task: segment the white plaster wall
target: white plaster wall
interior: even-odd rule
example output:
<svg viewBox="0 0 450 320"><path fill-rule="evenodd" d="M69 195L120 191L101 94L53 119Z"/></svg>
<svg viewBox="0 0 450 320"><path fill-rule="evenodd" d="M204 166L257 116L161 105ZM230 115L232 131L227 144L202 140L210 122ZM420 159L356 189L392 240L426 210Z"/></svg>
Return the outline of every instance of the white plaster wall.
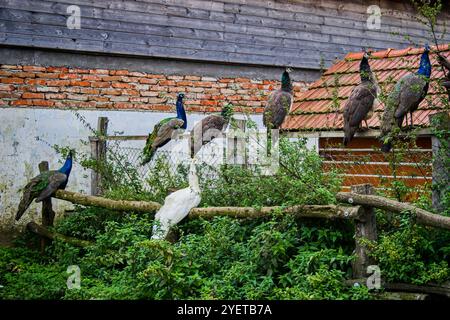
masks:
<svg viewBox="0 0 450 320"><path fill-rule="evenodd" d="M22 226L32 220L39 221L40 217L39 211L40 204L33 203L18 223L15 222L14 217L21 196L20 191L26 184L28 180L38 174L38 164L44 160L49 161L50 169L56 169L60 167L63 161L51 146L55 145L64 146L69 146L83 152L89 153L89 145L84 145L81 141L87 141L91 133L77 118L73 111L48 109L12 108L0 108L0 230ZM176 114L130 111L88 111L78 111L95 129L98 117L105 116L109 118L108 132L112 134L116 132L122 132L126 135L146 135L159 120ZM78 192L85 193L90 193L90 170L85 170L75 162L67 189ZM194 124L205 116L204 114L188 114L188 129L192 128ZM67 202L55 200L54 207L58 213L65 208L71 206ZM262 116L258 115L250 117L262 128ZM134 147L143 146L144 141L130 143Z"/></svg>

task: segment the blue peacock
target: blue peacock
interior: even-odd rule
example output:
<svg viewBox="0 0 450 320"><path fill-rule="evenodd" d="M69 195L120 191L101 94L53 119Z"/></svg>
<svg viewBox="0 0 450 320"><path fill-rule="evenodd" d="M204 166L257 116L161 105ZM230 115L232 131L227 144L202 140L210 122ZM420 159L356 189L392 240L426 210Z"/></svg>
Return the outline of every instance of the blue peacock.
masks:
<svg viewBox="0 0 450 320"><path fill-rule="evenodd" d="M40 202L52 196L57 190L66 188L72 168L72 163L73 151L70 150L64 164L59 170L46 171L31 179L29 183L24 187L22 196L15 219L19 220L35 198L35 202Z"/></svg>
<svg viewBox="0 0 450 320"><path fill-rule="evenodd" d="M151 161L154 155L157 150L165 145L170 141L175 130L180 129L187 129L187 119L185 110L183 102L184 94L180 93L177 97L176 106L177 116L175 117L167 118L162 120L156 124L153 130L149 135L146 141L146 144L143 150L143 155L142 165L143 165Z"/></svg>
<svg viewBox="0 0 450 320"><path fill-rule="evenodd" d="M428 92L432 67L429 56L430 47L426 43L421 59L419 68L416 73L410 73L402 77L396 84L393 90L387 99L386 106L382 117L380 139L382 143L381 150L384 152L389 152L392 147L392 137L389 136L395 123L400 129L406 116L406 123L408 123L408 119L407 114L410 113L410 118L411 128L413 125L413 113L424 99Z"/></svg>

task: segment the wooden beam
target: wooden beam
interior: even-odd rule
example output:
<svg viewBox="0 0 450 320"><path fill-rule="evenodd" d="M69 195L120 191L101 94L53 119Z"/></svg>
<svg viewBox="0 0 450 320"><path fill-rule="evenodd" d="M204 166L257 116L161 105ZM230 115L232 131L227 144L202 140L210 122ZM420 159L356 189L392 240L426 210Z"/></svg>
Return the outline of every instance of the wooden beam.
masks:
<svg viewBox="0 0 450 320"><path fill-rule="evenodd" d="M384 197L372 195L362 195L352 192L348 193L340 192L335 196L341 202L360 205L369 206L397 213L401 213L405 211L408 211L416 215L416 222L423 225L450 230L450 217L443 216L429 212L406 203L404 203L389 199Z"/></svg>
<svg viewBox="0 0 450 320"><path fill-rule="evenodd" d="M388 291L401 292L419 293L426 294L433 294L442 295L450 297L450 282L446 282L439 284L433 283L429 283L422 285L417 285L405 283L389 283L382 281L381 288ZM356 284L367 284L367 278L359 278L357 279L344 280L344 284L348 286L353 286Z"/></svg>
<svg viewBox="0 0 450 320"><path fill-rule="evenodd" d="M313 218L336 219L359 219L364 210L359 206L320 205L299 205L290 207L263 207L259 209L251 207L221 207L195 208L190 211L189 218L203 218L208 219L217 216L227 216L235 218L257 218L264 217L274 212L279 211L286 214L292 214L299 218ZM147 201L135 201L113 200L95 196L91 196L64 190L58 190L55 194L55 198L72 202L73 203L88 206L94 206L106 208L112 210L142 212L148 212L157 211L161 206L159 203Z"/></svg>
<svg viewBox="0 0 450 320"><path fill-rule="evenodd" d="M161 206L159 203L146 201L135 201L117 200L113 200L101 197L87 195L69 191L63 190L58 190L55 194L55 198L68 201L77 204L88 206L93 206L105 208L112 210L124 211L129 210L129 211L144 212L150 212L158 210Z"/></svg>
<svg viewBox="0 0 450 320"><path fill-rule="evenodd" d="M105 136L104 139L107 140L120 141L124 141L133 140L131 141L138 140L145 140L148 138L148 134L147 136L143 135L133 135L129 136Z"/></svg>
<svg viewBox="0 0 450 320"><path fill-rule="evenodd" d="M373 207L367 206L363 206L363 213L360 218L355 220L355 252L356 258L353 262L353 277L358 278L367 276L367 268L374 263L374 259L369 256L366 245L360 240L369 240L373 241L377 239L376 220L375 213ZM353 193L364 195L373 195L375 192L373 186L369 184L364 184L360 185L355 185L350 188Z"/></svg>
<svg viewBox="0 0 450 320"><path fill-rule="evenodd" d="M53 226L55 214L52 207L52 203L51 196L50 198L44 199L42 202L42 226L46 227ZM47 161L42 161L38 166L39 168L40 174L49 170L49 164ZM41 249L42 253L45 249L45 248L49 243L48 239L41 238Z"/></svg>
<svg viewBox="0 0 450 320"><path fill-rule="evenodd" d="M333 205L297 205L299 206L283 207L263 207L259 209L248 207L220 207L198 208L191 209L188 218L212 218L216 216L226 216L236 218L259 218L267 216L276 211L278 211L284 214L291 214L298 218L312 218L335 219L359 219L359 218L363 212L362 207L358 206L350 206L352 207Z"/></svg>
<svg viewBox="0 0 450 320"><path fill-rule="evenodd" d="M99 180L99 175L97 170L91 169L91 189L90 193L94 196L98 194L98 190L99 188L98 184ZM89 137L91 153L91 158L95 161L99 160L98 159L98 155L97 153L98 147L97 147L99 140L97 137Z"/></svg>
<svg viewBox="0 0 450 320"><path fill-rule="evenodd" d="M97 135L89 138L91 150L91 158L97 162L104 162L106 159L107 132L108 124L108 117L99 117L97 125ZM91 172L91 195L95 196L102 193L102 178L101 173L96 170L92 169Z"/></svg>
<svg viewBox="0 0 450 320"><path fill-rule="evenodd" d="M97 149L96 153L97 159L100 163L105 163L106 161L107 143L105 139L99 139L96 144L97 145ZM98 120L98 136L101 138L106 136L107 135L108 123L109 121L107 117L99 117ZM95 195L102 194L104 190L103 185L102 177L101 172L97 172L97 189Z"/></svg>
<svg viewBox="0 0 450 320"><path fill-rule="evenodd" d="M431 295L422 293L406 292L376 292L371 294L377 300L410 300L414 301L421 300L429 300Z"/></svg>
<svg viewBox="0 0 450 320"><path fill-rule="evenodd" d="M435 284L431 283L423 285L419 285L400 283L388 283L383 285L384 288L391 291L415 292L443 295L449 297L450 297L450 282L440 284Z"/></svg>
<svg viewBox="0 0 450 320"><path fill-rule="evenodd" d="M42 226L41 226L34 222L31 222L27 224L27 228L29 231L51 240L58 239L73 245L81 247L86 247L93 244L91 242L84 240L77 239L72 237L66 236L59 233L49 231L48 229Z"/></svg>

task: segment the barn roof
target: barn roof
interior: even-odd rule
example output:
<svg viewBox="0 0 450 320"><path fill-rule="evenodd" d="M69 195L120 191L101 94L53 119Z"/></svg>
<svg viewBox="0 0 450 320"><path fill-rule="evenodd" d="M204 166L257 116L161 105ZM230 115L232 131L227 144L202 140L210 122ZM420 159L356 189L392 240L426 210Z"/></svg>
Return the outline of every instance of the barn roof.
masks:
<svg viewBox="0 0 450 320"><path fill-rule="evenodd" d="M321 78L311 85L307 91L295 94L294 101L290 111L281 128L290 131L334 131L343 129L343 107L353 88L360 83L359 66L363 52L348 53L345 59L337 62L324 72ZM389 49L377 52L373 52L369 62L383 92L389 93L400 78L409 72L417 70L423 49L413 48L398 50ZM414 125L425 127L429 126L429 116L443 108L442 98L446 98L445 91L437 84L437 79L443 78L444 74L436 59L436 54L432 53L430 57L433 67L429 91L427 96L413 115ZM370 128L378 129L384 106L381 102L368 122ZM450 59L450 45L440 45L439 50L443 55ZM432 47L432 51L437 49Z"/></svg>

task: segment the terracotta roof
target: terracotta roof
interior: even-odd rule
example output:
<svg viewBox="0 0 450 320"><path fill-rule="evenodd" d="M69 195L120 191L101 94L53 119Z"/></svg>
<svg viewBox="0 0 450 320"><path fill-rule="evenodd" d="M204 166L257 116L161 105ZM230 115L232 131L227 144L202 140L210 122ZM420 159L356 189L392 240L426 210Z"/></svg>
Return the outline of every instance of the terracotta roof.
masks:
<svg viewBox="0 0 450 320"><path fill-rule="evenodd" d="M308 90L295 96L293 105L283 124L281 129L293 131L320 130L338 130L343 128L342 110L354 87L360 83L359 66L363 52L350 53L342 60L337 62L323 73L322 77L310 86ZM389 49L372 53L369 62L383 92L390 92L395 84L401 77L410 72L415 72L418 68L423 48L409 48L398 50ZM437 63L436 54L431 53L430 57L433 67L428 95L413 114L414 124L425 127L429 125L428 116L439 111L443 107L442 98L446 96L445 91L438 86L437 79L444 77L441 67ZM369 127L378 128L384 106L381 102L376 108L373 117L368 121ZM450 45L440 45L439 50L443 56L450 58ZM437 47L432 47L433 52Z"/></svg>

